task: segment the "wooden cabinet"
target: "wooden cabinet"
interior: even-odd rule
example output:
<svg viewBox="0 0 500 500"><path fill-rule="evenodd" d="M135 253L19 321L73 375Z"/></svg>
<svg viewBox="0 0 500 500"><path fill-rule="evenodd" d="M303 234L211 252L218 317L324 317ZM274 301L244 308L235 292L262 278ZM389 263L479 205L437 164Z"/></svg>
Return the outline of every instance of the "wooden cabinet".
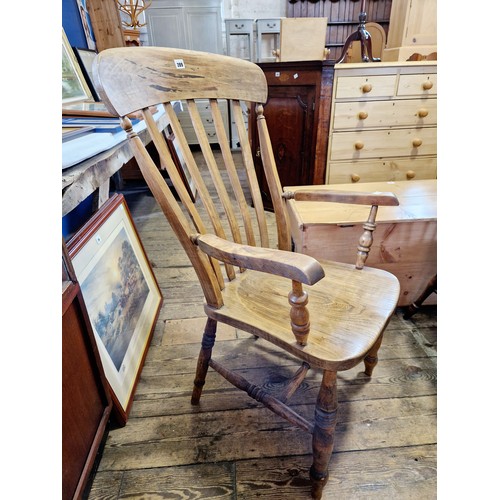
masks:
<svg viewBox="0 0 500 500"><path fill-rule="evenodd" d="M268 99L264 106L264 111L279 175L282 185L324 184L325 180L326 157L328 136L324 132L329 126L333 64L327 61L306 61L304 62L264 63L258 65L264 70L268 84ZM260 157L260 152L255 119L255 110L252 108L249 131L252 145L252 151L258 178L262 193L265 207L271 210L272 204Z"/></svg>
<svg viewBox="0 0 500 500"><path fill-rule="evenodd" d="M383 61L404 61L414 54L418 54L425 57L432 53L437 53L437 0L392 0L390 20L390 25L388 33L387 44L383 54Z"/></svg>
<svg viewBox="0 0 500 500"><path fill-rule="evenodd" d="M148 29L149 45L179 48L223 54L222 31L221 0L153 0L152 4L145 12Z"/></svg>
<svg viewBox="0 0 500 500"><path fill-rule="evenodd" d="M64 245L63 246L62 322L62 500L82 498L102 441L106 433L112 405L94 337L81 292Z"/></svg>
<svg viewBox="0 0 500 500"><path fill-rule="evenodd" d="M435 62L420 62L340 64L336 66L333 89L326 184L409 180L416 179L436 179L437 172L437 67Z"/></svg>
<svg viewBox="0 0 500 500"><path fill-rule="evenodd" d="M120 47L125 46L125 42L120 15L115 0L87 0L87 6L96 42L96 47L99 52L109 48Z"/></svg>

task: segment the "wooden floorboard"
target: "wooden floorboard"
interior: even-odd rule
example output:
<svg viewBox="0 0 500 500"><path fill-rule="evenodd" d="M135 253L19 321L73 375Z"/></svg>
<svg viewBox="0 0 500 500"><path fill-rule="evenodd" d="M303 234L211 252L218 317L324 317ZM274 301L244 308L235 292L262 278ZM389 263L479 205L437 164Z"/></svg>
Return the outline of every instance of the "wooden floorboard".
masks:
<svg viewBox="0 0 500 500"><path fill-rule="evenodd" d="M89 495L90 500L119 499L304 499L309 498L310 485L307 473L311 463L311 438L257 403L210 369L200 405L193 408L190 398L197 356L204 325L203 294L187 258L149 192L139 184L136 189L125 189L126 199L163 294L164 301L134 399L129 421L123 428L111 428ZM434 499L437 495L436 418L437 306L426 306L410 320L404 320L399 308L388 326L379 355L380 360L371 379L363 375L360 366L338 375L339 414L329 480L323 499ZM214 354L253 382L278 392L285 377L296 370L297 364L291 357L263 341L227 325L220 325ZM321 374L312 370L291 401L298 413L311 418Z"/></svg>

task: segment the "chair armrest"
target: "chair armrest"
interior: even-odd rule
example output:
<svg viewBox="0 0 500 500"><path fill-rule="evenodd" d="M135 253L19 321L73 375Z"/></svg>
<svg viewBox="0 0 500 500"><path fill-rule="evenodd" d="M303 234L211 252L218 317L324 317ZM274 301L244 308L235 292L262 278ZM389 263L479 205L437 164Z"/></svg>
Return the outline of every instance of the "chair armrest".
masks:
<svg viewBox="0 0 500 500"><path fill-rule="evenodd" d="M282 196L285 200L292 199L296 201L306 201L329 202L367 205L384 206L398 206L399 202L396 196L390 192L373 192L369 193L324 189L301 189L294 191L285 191Z"/></svg>
<svg viewBox="0 0 500 500"><path fill-rule="evenodd" d="M284 277L308 285L313 285L325 276L323 268L316 259L306 255L275 249L256 247L235 243L210 234L197 234L190 238L206 254L219 260L242 268L255 270Z"/></svg>

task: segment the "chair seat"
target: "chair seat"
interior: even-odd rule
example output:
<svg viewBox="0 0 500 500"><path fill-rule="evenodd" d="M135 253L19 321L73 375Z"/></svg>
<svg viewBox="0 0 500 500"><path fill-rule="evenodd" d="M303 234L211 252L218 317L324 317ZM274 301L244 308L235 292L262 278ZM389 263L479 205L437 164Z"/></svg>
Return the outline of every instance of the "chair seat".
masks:
<svg viewBox="0 0 500 500"><path fill-rule="evenodd" d="M219 310L205 305L206 314L211 318L264 338L314 366L329 370L346 370L357 364L374 344L394 311L399 295L399 282L395 276L385 271L368 267L358 270L353 265L324 261L320 261L326 276L313 286L303 288L309 295L308 308L311 320L311 328L306 346L301 346L296 342L290 326L288 295L291 289L291 280L247 269L236 279L228 283L223 292L224 305Z"/></svg>

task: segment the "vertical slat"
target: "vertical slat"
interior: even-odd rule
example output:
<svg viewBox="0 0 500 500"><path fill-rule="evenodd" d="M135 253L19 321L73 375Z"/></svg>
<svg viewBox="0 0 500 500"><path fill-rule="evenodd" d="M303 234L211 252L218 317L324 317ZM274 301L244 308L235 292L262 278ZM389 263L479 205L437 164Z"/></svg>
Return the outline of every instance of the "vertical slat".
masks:
<svg viewBox="0 0 500 500"><path fill-rule="evenodd" d="M151 111L148 109L143 111L145 122L154 144L159 154L162 165L166 170L173 185L183 204L186 208L197 231L202 234L206 234L206 228L196 208L174 163L167 145L163 136L160 132L152 115Z"/></svg>
<svg viewBox="0 0 500 500"><path fill-rule="evenodd" d="M170 179L176 191L188 213L197 231L202 234L206 234L207 230L196 208L174 163L164 137L160 132L150 110L148 109L142 111L144 119L154 144L159 154L162 167L166 169ZM224 288L224 280L220 268L220 264L216 259L210 258L210 262L217 277L221 289Z"/></svg>
<svg viewBox="0 0 500 500"><path fill-rule="evenodd" d="M244 225L247 243L252 246L255 246L255 237L252 225L249 208L245 198L237 172L227 137L221 114L220 109L216 100L211 100L210 104L215 125L218 139L227 173L237 202L240 210Z"/></svg>
<svg viewBox="0 0 500 500"><path fill-rule="evenodd" d="M226 239L224 230L217 215L217 211L209 194L186 139L176 113L171 103L165 103L165 108L173 130L178 140L181 153L182 154L189 172L192 177L203 205L209 216L213 226L216 235L222 238ZM232 274L234 279L234 270ZM219 267L217 262L216 267ZM226 265L226 270L229 268ZM223 282L220 286L223 287ZM228 275L231 274L229 270Z"/></svg>
<svg viewBox="0 0 500 500"><path fill-rule="evenodd" d="M190 118L205 160L208 167L217 192L222 202L227 215L232 212L232 208L227 207L229 202L226 191L215 161L210 144L208 139L195 100L189 99L187 103ZM216 234L220 233L222 238L227 239L219 216L212 199L204 182L201 181L202 189L200 189L200 196L210 218ZM232 265L225 263L226 272L229 279L232 280L235 278L235 273ZM234 227L236 224L236 232L239 234L236 221L232 218L228 216L228 221L234 238ZM194 157L190 154L194 167L195 163ZM196 167L198 175L201 179L201 175Z"/></svg>
<svg viewBox="0 0 500 500"><path fill-rule="evenodd" d="M157 167L152 160L142 141L133 130L130 121L125 120L124 129L127 133L130 146L148 186L151 190L154 196L191 261L200 281L207 303L217 308L222 306L223 302L218 281L208 258L190 239L190 225L188 221L167 185Z"/></svg>
<svg viewBox="0 0 500 500"><path fill-rule="evenodd" d="M241 108L239 101L231 101L233 113L241 146L243 162L245 168L256 215L258 224L261 243L261 247L269 247L269 239L263 204L253 162L251 149L248 138L248 134L243 120Z"/></svg>
<svg viewBox="0 0 500 500"><path fill-rule="evenodd" d="M242 243L241 235L239 230L239 226L235 215L234 210L212 150L211 146L206 135L196 102L190 100L188 103L188 108L202 152L215 188L227 217L233 240L237 243ZM226 133L220 112L214 115L213 111L214 107L218 110L218 104L217 100L213 99L209 100L215 127L220 145L227 143Z"/></svg>
<svg viewBox="0 0 500 500"><path fill-rule="evenodd" d="M277 170L265 119L262 105L258 105L257 110L257 125L262 162L270 191L275 213L278 237L278 248L289 251L291 250L291 239L288 215L285 205L285 201L282 197L282 187Z"/></svg>

